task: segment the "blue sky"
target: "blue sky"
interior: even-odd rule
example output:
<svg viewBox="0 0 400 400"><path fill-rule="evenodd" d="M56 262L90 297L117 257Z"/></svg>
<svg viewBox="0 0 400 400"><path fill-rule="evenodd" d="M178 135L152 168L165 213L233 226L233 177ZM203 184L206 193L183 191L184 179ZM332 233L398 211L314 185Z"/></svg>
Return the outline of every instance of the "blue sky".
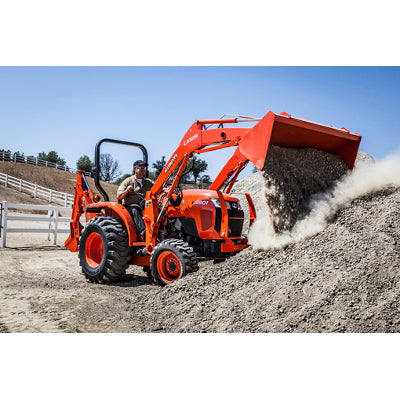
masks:
<svg viewBox="0 0 400 400"><path fill-rule="evenodd" d="M400 148L400 67L0 67L0 148L23 152L27 155L36 155L42 151L55 150L74 168L78 158L84 154L94 157L94 144L102 138L107 137L144 143L149 152L150 164L164 155L169 158L190 125L197 119L220 117L224 114L237 114L261 117L270 110L278 113L284 111L297 117L348 129L362 135L360 149L379 159ZM140 157L140 153L127 148L119 149L111 144L103 148L119 159L123 172L130 172L132 161ZM208 173L213 179L231 153L231 149L202 156L209 164Z"/></svg>

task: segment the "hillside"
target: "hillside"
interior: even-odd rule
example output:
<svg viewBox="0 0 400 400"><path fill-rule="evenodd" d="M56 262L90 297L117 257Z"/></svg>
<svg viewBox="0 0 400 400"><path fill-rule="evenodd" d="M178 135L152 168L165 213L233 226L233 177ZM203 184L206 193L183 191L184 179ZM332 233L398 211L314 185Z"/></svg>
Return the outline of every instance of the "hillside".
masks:
<svg viewBox="0 0 400 400"><path fill-rule="evenodd" d="M74 194L74 187L77 179L77 175L70 172L28 164L0 161L0 172L3 173L8 174L17 178L51 189L67 193ZM118 185L102 182L102 185L109 196L111 201L116 201L116 193ZM88 184L95 194L99 194L95 185L93 178L87 177Z"/></svg>

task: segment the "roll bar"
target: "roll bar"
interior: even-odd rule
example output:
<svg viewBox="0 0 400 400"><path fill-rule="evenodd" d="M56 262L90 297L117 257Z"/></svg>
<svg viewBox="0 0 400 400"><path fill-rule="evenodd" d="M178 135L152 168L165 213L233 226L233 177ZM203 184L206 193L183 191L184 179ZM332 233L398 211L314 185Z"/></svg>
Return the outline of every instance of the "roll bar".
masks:
<svg viewBox="0 0 400 400"><path fill-rule="evenodd" d="M100 173L100 150L101 144L106 142L111 143L130 146L137 147L142 151L143 155L143 160L147 165L148 161L148 153L146 148L141 144L133 142L118 140L114 139L104 138L97 143L95 149L95 166L93 170L94 176L95 185L99 192L102 194L105 201L109 201L109 197L105 191L102 187L100 183L99 177ZM148 176L148 168L146 171L146 179Z"/></svg>

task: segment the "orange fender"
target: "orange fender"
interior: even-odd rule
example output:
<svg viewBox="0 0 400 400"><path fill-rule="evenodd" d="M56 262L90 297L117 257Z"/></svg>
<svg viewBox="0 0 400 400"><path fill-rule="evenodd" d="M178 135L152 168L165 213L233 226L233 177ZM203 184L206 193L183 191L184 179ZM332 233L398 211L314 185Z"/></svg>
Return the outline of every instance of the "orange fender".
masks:
<svg viewBox="0 0 400 400"><path fill-rule="evenodd" d="M88 212L99 212L102 210L104 210L106 214L115 218L123 223L127 230L129 239L129 244L130 246L137 241L138 236L137 231L135 226L131 215L127 209L122 205L118 203L114 202L100 202L89 205L87 209Z"/></svg>

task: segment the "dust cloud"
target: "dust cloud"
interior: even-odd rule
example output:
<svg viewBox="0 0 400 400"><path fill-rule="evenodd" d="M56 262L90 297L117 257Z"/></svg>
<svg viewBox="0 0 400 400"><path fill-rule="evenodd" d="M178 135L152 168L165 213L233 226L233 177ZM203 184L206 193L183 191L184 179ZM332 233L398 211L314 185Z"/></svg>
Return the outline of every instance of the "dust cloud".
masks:
<svg viewBox="0 0 400 400"><path fill-rule="evenodd" d="M275 191L267 187L265 189L267 207L261 213L251 228L249 234L249 241L255 250L261 249L265 250L282 248L291 243L298 242L321 232L339 209L349 204L352 200L386 188L400 186L400 151L375 163L372 158L364 153L360 153L354 169L349 171L336 181L333 185L325 191L313 194L308 199L308 207L309 211L306 216L302 215L290 228L279 231L274 220L279 213L276 209L272 209L267 198Z"/></svg>

